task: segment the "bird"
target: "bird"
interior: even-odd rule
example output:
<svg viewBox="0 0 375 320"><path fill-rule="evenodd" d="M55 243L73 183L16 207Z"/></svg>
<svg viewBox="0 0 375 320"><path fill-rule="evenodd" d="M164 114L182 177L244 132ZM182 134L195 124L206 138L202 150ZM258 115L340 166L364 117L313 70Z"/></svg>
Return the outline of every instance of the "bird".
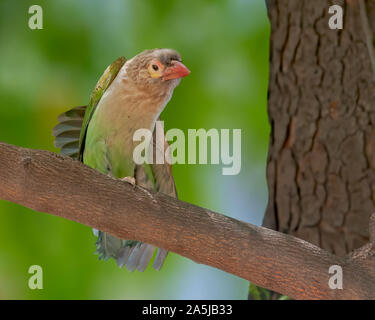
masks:
<svg viewBox="0 0 375 320"><path fill-rule="evenodd" d="M161 113L171 98L175 88L179 85L182 78L190 74L190 70L182 63L181 55L174 49L159 48L141 52L129 60L122 56L108 66L98 81L90 97L89 103L85 106L79 106L65 112L58 116L58 123L53 129L56 147L61 149L60 154L71 157L104 174L115 178L177 198L177 193L171 166L168 162L161 164L135 164L133 157L133 152L136 144L133 140L134 133L139 129L148 129L155 134L156 121L160 119ZM137 241L120 239L107 233L93 229L94 233L97 237L96 246L96 252L100 259L106 260L111 258L115 259L119 267L125 267L131 272L135 270L144 271L149 264L156 250L153 266L155 270L160 270L168 253L167 249L157 248L152 245ZM163 150L167 150L168 143L164 136L159 138L164 145ZM157 152L161 152L153 138L151 147Z"/></svg>

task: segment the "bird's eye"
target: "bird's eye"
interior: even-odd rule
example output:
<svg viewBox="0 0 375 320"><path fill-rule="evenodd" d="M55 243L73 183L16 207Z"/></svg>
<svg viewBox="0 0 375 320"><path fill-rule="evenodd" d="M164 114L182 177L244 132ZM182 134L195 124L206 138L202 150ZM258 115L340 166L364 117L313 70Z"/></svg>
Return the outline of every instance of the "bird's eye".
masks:
<svg viewBox="0 0 375 320"><path fill-rule="evenodd" d="M161 62L155 59L155 61L152 61L148 66L148 71L151 78L157 79L161 77L162 76L162 72L164 68L164 67Z"/></svg>

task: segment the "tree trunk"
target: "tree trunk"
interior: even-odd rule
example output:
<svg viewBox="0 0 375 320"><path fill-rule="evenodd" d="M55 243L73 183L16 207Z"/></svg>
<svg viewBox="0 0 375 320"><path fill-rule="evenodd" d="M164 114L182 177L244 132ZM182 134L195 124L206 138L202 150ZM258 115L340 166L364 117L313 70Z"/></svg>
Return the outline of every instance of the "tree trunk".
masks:
<svg viewBox="0 0 375 320"><path fill-rule="evenodd" d="M296 236L341 256L365 244L369 239L369 219L375 208L375 88L373 66L373 40L372 35L375 25L375 1L353 0L342 1L310 0L272 0L267 2L271 26L270 71L268 108L271 130L267 172L269 200L263 226ZM342 30L330 30L328 23L330 17L329 6L339 4L344 9L344 25Z"/></svg>

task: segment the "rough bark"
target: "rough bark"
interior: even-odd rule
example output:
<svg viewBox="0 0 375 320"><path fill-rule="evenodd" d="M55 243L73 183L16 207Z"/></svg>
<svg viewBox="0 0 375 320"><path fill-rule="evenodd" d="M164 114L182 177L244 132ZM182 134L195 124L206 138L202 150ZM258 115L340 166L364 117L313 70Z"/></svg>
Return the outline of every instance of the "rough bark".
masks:
<svg viewBox="0 0 375 320"><path fill-rule="evenodd" d="M269 190L269 202L263 225L296 236L340 256L344 255L365 244L369 238L368 219L375 210L375 88L373 68L373 30L375 26L375 1L353 0L349 1L305 0L272 0L267 2L271 26L270 73L268 110L272 130L269 150L267 174ZM342 5L345 13L343 30L331 30L328 26L330 15L327 10L334 4Z"/></svg>
<svg viewBox="0 0 375 320"><path fill-rule="evenodd" d="M142 241L170 250L198 262L212 266L246 279L257 285L285 294L297 299L375 299L375 229L372 234L372 241L351 256L339 257L295 237L261 227L257 227L181 201L160 193L154 193L106 176L76 161L47 152L20 148L0 142L0 198L17 203L35 210L54 214L112 234L121 238ZM331 265L339 265L343 268L344 282L344 290L331 290L328 285L328 270ZM371 222L374 230L375 219Z"/></svg>

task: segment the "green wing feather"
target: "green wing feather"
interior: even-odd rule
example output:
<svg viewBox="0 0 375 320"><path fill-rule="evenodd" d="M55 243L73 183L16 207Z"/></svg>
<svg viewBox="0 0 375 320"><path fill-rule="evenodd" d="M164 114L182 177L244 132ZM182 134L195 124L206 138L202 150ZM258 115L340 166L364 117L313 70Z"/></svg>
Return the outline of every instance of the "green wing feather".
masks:
<svg viewBox="0 0 375 320"><path fill-rule="evenodd" d="M90 97L90 100L83 120L82 129L80 134L79 145L79 151L78 153L80 161L83 161L83 153L85 144L85 140L88 126L98 104L102 96L107 89L110 85L117 75L119 71L126 61L125 57L120 57L114 61L111 65L107 67L103 74L97 83Z"/></svg>
<svg viewBox="0 0 375 320"><path fill-rule="evenodd" d="M58 118L59 124L54 127L53 134L55 137L55 146L61 149L60 154L79 159L81 161L83 161L83 154L85 143L86 134L89 123L102 96L115 78L119 71L126 61L125 57L120 57L113 62L104 72L100 79L98 81L90 97L90 100L87 106L82 106L76 107L62 114Z"/></svg>
<svg viewBox="0 0 375 320"><path fill-rule="evenodd" d="M53 135L55 136L55 140L54 145L62 150L59 152L63 155L69 156L73 158L78 158L79 142L83 119L84 115L86 111L86 106L79 106L68 111L58 116L58 125L55 126L53 130Z"/></svg>

